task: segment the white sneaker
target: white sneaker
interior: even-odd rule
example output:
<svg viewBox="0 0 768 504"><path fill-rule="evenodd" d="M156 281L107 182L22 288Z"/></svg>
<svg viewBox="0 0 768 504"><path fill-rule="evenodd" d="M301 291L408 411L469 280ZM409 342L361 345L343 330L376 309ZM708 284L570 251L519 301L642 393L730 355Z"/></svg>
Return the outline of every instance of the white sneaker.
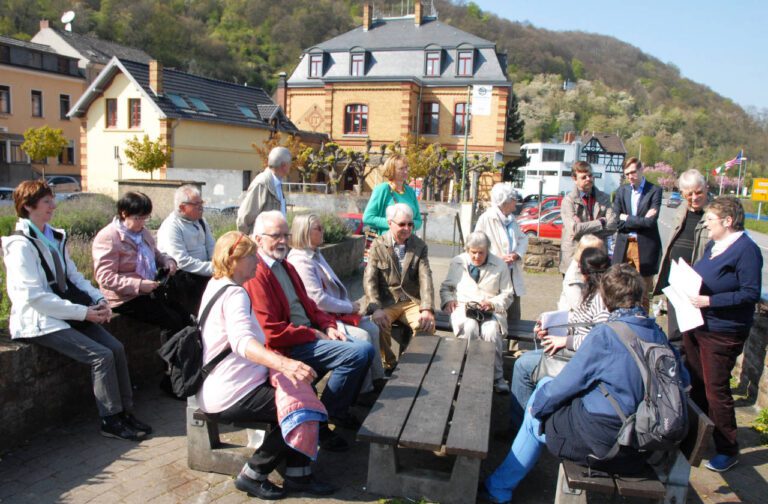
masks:
<svg viewBox="0 0 768 504"><path fill-rule="evenodd" d="M506 395L510 393L510 388L506 381L502 378L495 380L494 387L494 392L502 395Z"/></svg>

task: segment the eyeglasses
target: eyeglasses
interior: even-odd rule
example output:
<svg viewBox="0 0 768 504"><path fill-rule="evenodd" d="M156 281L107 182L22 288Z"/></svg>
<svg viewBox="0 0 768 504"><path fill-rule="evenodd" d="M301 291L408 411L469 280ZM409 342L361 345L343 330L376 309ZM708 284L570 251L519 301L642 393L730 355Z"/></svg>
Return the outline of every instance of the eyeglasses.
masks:
<svg viewBox="0 0 768 504"><path fill-rule="evenodd" d="M274 240L279 240L282 238L289 241L292 235L291 233L277 233L273 234L267 233L261 233L261 236L267 236L273 239Z"/></svg>
<svg viewBox="0 0 768 504"><path fill-rule="evenodd" d="M390 222L394 222L398 227L406 227L410 228L414 227L414 223L412 222L403 222L399 223L394 221L390 221Z"/></svg>
<svg viewBox="0 0 768 504"><path fill-rule="evenodd" d="M236 249L237 245L238 245L245 235L246 234L241 233L240 234L234 243L229 249L228 254L229 257L231 257Z"/></svg>
<svg viewBox="0 0 768 504"><path fill-rule="evenodd" d="M195 202L184 201L186 202L182 202L182 204L188 205L200 208L204 207L205 201Z"/></svg>

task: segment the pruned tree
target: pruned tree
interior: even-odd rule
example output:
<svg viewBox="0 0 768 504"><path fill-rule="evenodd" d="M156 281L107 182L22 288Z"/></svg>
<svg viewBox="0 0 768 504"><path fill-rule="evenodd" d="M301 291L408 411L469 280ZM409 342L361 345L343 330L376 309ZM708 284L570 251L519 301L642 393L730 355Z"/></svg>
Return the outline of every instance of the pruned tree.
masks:
<svg viewBox="0 0 768 504"><path fill-rule="evenodd" d="M129 163L135 170L145 173L149 173L152 180L153 178L153 171L169 163L171 159L170 148L163 144L160 140L150 140L149 136L145 134L141 140L136 136L126 141L125 153Z"/></svg>
<svg viewBox="0 0 768 504"><path fill-rule="evenodd" d="M342 172L337 169L338 164L346 155L336 142L328 142L321 145L317 151L310 148L301 153L306 156L305 166L309 173L323 173L330 188L332 193L336 193L338 184L341 178Z"/></svg>
<svg viewBox="0 0 768 504"><path fill-rule="evenodd" d="M68 144L61 129L50 128L47 124L38 128L30 128L24 132L24 141L20 147L29 157L34 162L44 162L49 157L57 157ZM42 175L45 176L45 165L43 165L43 171Z"/></svg>

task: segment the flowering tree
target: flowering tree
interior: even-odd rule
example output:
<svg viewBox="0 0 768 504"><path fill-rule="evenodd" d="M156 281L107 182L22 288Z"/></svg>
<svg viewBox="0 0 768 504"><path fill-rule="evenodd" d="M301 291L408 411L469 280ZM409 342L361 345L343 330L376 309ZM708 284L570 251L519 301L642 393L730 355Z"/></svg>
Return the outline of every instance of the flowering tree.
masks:
<svg viewBox="0 0 768 504"><path fill-rule="evenodd" d="M644 176L651 182L660 186L665 190L672 190L675 186L677 177L672 166L663 162L657 162L655 165L646 167L644 171Z"/></svg>

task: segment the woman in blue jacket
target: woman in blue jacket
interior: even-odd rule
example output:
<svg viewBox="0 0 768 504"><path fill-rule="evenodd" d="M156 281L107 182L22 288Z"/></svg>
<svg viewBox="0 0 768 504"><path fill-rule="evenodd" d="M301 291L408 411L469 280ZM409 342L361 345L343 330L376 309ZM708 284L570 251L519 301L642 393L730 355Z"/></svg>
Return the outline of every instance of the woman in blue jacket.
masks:
<svg viewBox="0 0 768 504"><path fill-rule="evenodd" d="M615 444L622 422L614 409L598 387L602 382L626 415L634 413L643 397L644 388L640 372L634 359L613 330L605 323L594 327L574 357L555 379L540 381L527 405L523 423L505 460L483 484L491 502L509 502L517 485L533 467L545 445L553 455L587 465L589 454L604 457ZM653 319L648 318L641 306L645 286L642 279L634 268L626 264L618 264L611 267L601 280L600 290L605 303L611 313L607 322L618 321L626 323L639 339L644 341L668 344L666 336ZM608 462L612 472L635 472L646 462L640 452L622 447L618 454ZM677 353L675 353L683 384L687 387L689 379ZM591 463L592 467L600 469L600 464Z"/></svg>
<svg viewBox="0 0 768 504"><path fill-rule="evenodd" d="M738 462L737 428L730 382L731 372L749 334L753 321L756 304L760 299L763 258L758 246L744 232L744 211L740 202L734 197L720 197L708 206L703 219L711 240L706 246L702 257L693 266L702 278L701 294L692 298L693 305L701 309L705 324L682 335L686 362L692 374L691 397L716 425L713 434L717 454L705 465L709 469L720 472L728 470Z"/></svg>

